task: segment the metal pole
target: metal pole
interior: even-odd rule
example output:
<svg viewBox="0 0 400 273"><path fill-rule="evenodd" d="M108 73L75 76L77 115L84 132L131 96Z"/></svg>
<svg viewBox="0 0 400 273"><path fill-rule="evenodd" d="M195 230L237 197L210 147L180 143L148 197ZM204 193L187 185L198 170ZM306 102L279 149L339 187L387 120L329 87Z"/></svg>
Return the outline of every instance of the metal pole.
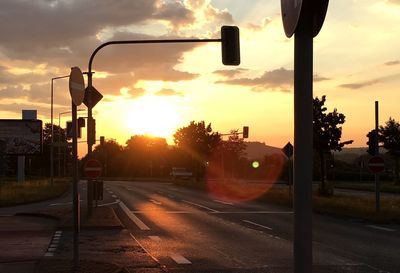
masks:
<svg viewBox="0 0 400 273"><path fill-rule="evenodd" d="M77 144L77 107L72 101L72 140L73 138L72 144L73 166L73 171L72 169L73 177L73 225L74 223L73 232L73 261L74 271L77 271L79 264L79 207L79 203L78 180L78 167Z"/></svg>
<svg viewBox="0 0 400 273"><path fill-rule="evenodd" d="M304 7L295 35L294 68L294 173L294 242L293 246L294 256L294 273L312 273L312 176L313 166L312 162L313 148L313 31L313 17L310 13L311 7Z"/></svg>
<svg viewBox="0 0 400 273"><path fill-rule="evenodd" d="M375 156L379 156L379 146L378 135L379 113L378 101L375 101ZM375 182L376 202L376 212L379 212L380 210L380 187L379 174L377 173L375 173Z"/></svg>
<svg viewBox="0 0 400 273"><path fill-rule="evenodd" d="M51 137L50 156L50 182L52 186L54 182L54 134L53 115L53 82L54 80L52 78L51 83Z"/></svg>
<svg viewBox="0 0 400 273"><path fill-rule="evenodd" d="M88 86L87 90L88 94L88 109L87 132L87 136L88 152L87 150L88 159L91 159L92 155L92 132L96 129L91 127L93 127L92 102L92 93L91 95L92 79L93 74L92 71L92 66L90 61L89 65L89 69L87 74L88 80ZM92 180L88 178L87 183L87 218L90 218L92 214L93 198L93 182Z"/></svg>

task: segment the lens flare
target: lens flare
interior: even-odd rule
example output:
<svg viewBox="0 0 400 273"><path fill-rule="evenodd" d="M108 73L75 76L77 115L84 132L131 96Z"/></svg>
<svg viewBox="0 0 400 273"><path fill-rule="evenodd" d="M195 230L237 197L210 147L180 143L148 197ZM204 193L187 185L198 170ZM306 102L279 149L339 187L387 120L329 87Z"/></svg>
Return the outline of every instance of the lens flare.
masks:
<svg viewBox="0 0 400 273"><path fill-rule="evenodd" d="M263 161L253 161L245 166L239 166L228 162L219 155L214 155L207 168L207 187L208 191L212 196L224 201L235 202L241 202L253 200L258 198L270 189L279 178L284 164L284 156L280 154L273 154L273 155L265 157Z"/></svg>

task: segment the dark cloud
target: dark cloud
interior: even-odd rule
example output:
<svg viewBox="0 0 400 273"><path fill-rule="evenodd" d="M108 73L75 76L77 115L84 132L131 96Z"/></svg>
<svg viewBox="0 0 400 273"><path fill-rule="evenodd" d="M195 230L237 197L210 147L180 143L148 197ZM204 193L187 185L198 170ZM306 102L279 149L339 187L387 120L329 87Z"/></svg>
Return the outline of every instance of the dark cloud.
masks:
<svg viewBox="0 0 400 273"><path fill-rule="evenodd" d="M229 69L217 70L212 73L228 78L231 78L236 76L246 71L248 71L248 69L240 68L236 68L238 69Z"/></svg>
<svg viewBox="0 0 400 273"><path fill-rule="evenodd" d="M318 82L323 81L330 80L330 78L325 77L318 75L320 74L315 74L313 77L314 82Z"/></svg>
<svg viewBox="0 0 400 273"><path fill-rule="evenodd" d="M348 83L339 85L339 87L345 88L348 89L359 89L376 84L377 83L381 81L379 79L375 79L373 80L363 82L353 83Z"/></svg>
<svg viewBox="0 0 400 273"><path fill-rule="evenodd" d="M177 91L173 89L163 89L155 93L155 95L160 96L183 96L182 92Z"/></svg>
<svg viewBox="0 0 400 273"><path fill-rule="evenodd" d="M175 28L180 28L178 27L189 25L195 22L195 18L193 12L186 7L184 5L182 2L175 1L173 2L164 3L162 4L154 15L155 18L169 21L171 25Z"/></svg>
<svg viewBox="0 0 400 273"><path fill-rule="evenodd" d="M384 65L389 66L397 65L400 64L400 60L392 60L394 61L389 61L384 63Z"/></svg>
<svg viewBox="0 0 400 273"><path fill-rule="evenodd" d="M272 90L287 91L292 88L293 82L293 70L288 70L284 68L280 68L278 69L264 72L264 74L257 78L241 78L229 80L221 81L217 83L222 83L234 85L251 86L253 91L261 91Z"/></svg>

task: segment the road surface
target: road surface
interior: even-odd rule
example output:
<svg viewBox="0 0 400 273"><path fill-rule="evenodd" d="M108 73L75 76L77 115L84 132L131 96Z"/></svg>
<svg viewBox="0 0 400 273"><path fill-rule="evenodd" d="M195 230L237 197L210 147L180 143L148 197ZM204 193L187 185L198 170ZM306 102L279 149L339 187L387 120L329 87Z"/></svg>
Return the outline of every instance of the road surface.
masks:
<svg viewBox="0 0 400 273"><path fill-rule="evenodd" d="M237 204L218 199L206 193L178 187L170 183L113 181L105 183L105 198L102 204L116 206L118 215L129 230L133 238L138 241L149 254L170 272L293 272L292 266L293 214L291 209L251 202ZM400 263L398 259L400 240L400 227L393 225L378 225L352 220L336 219L328 216L314 215L313 238L314 273L325 272L381 272L400 273Z"/></svg>

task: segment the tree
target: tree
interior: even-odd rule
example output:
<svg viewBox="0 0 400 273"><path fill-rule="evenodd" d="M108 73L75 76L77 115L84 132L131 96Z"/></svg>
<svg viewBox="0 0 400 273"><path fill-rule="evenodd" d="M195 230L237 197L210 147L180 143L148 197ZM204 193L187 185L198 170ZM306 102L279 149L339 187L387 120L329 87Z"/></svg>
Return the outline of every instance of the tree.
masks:
<svg viewBox="0 0 400 273"><path fill-rule="evenodd" d="M399 178L399 170L400 148L400 123L390 117L388 121L386 122L385 126L380 126L379 129L378 139L380 143L383 143L383 147L388 150L388 152L395 162L395 183L398 184L400 183Z"/></svg>
<svg viewBox="0 0 400 273"><path fill-rule="evenodd" d="M99 160L103 165L103 171L102 176L107 177L118 177L122 176L121 170L125 162L122 152L124 148L114 140L108 140L101 144L96 146L93 152L93 157Z"/></svg>
<svg viewBox="0 0 400 273"><path fill-rule="evenodd" d="M332 151L341 151L344 146L353 142L353 141L340 142L342 134L342 128L340 125L344 124L345 120L345 115L338 112L335 107L334 112L326 113L327 109L324 105L326 101L326 96L324 95L320 100L317 96L313 101L313 144L314 150L318 156L320 165L320 177L321 181L319 194L328 195L333 195L333 187L327 187L326 170L326 155Z"/></svg>
<svg viewBox="0 0 400 273"><path fill-rule="evenodd" d="M199 122L191 121L189 125L185 127L180 128L175 132L174 137L174 141L178 148L182 150L189 155L192 159L192 164L197 178L200 175L204 174L204 169L210 155L214 151L221 141L221 137L219 133L212 131L211 122L206 126L204 121Z"/></svg>

